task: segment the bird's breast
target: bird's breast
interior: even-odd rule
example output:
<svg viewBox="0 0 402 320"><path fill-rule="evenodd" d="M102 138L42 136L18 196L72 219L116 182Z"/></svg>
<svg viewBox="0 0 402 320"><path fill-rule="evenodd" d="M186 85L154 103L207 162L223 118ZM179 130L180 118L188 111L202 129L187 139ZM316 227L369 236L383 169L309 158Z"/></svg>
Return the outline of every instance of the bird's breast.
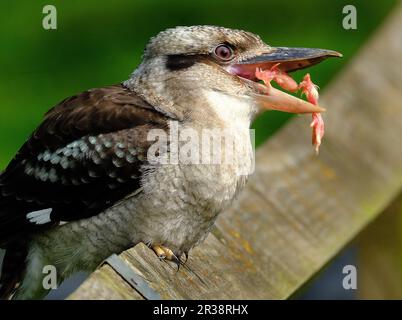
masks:
<svg viewBox="0 0 402 320"><path fill-rule="evenodd" d="M249 129L251 123L257 111L257 108L251 100L241 96L233 95L219 91L211 90L202 92L207 102L208 106L214 114L216 119L223 127L240 130Z"/></svg>

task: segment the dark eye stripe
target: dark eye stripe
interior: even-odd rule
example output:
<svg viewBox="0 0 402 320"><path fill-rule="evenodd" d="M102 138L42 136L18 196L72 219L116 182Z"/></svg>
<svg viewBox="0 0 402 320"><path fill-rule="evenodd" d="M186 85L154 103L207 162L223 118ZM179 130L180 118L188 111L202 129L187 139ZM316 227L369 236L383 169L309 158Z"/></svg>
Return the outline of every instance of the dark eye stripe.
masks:
<svg viewBox="0 0 402 320"><path fill-rule="evenodd" d="M184 69L188 68L192 66L199 60L199 56L197 55L168 55L167 57L166 66L168 70L172 71Z"/></svg>

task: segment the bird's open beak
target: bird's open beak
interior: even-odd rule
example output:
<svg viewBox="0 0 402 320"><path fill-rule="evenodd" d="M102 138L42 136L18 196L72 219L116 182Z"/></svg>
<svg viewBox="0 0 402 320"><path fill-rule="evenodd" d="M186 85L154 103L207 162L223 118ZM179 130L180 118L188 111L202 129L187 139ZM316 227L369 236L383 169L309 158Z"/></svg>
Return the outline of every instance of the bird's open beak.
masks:
<svg viewBox="0 0 402 320"><path fill-rule="evenodd" d="M323 112L325 109L298 98L272 87L264 85L258 82L255 74L257 68L264 70L271 69L274 65L279 63L278 68L286 73L306 68L316 64L330 57L342 57L342 54L335 51L321 49L301 48L275 47L271 51L236 63L229 66L228 69L229 72L238 76L252 89L250 95L262 108L294 113L302 113Z"/></svg>

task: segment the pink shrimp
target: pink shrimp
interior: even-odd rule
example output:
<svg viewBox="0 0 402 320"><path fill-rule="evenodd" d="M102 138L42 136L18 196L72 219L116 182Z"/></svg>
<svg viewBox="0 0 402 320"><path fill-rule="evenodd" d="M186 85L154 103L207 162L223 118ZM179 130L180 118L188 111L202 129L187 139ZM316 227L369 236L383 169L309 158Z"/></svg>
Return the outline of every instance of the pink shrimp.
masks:
<svg viewBox="0 0 402 320"><path fill-rule="evenodd" d="M257 79L264 81L265 85L270 85L270 82L273 80L278 83L279 86L288 91L292 91L293 92L298 90L298 86L295 80L290 77L287 73L279 69L278 67L281 63L277 63L268 70L262 70L258 68L256 70L255 75Z"/></svg>
<svg viewBox="0 0 402 320"><path fill-rule="evenodd" d="M305 75L302 82L298 85L287 73L279 69L278 66L281 64L279 63L266 70L262 70L259 68L256 69L255 74L256 78L263 81L268 88L271 88L271 81L277 82L280 87L288 91L294 92L298 90L302 90L302 94L306 95L307 99L311 104L318 105L318 100L319 96L318 91L318 87L311 80L310 74ZM322 117L320 113L312 113L313 122L311 122L312 132L312 143L315 147L316 151L318 155L319 150L324 134L324 122Z"/></svg>
<svg viewBox="0 0 402 320"><path fill-rule="evenodd" d="M313 128L312 135L312 142L315 147L316 151L318 155L320 144L321 146L322 139L324 135L325 128L323 119L320 113L312 113L313 120L310 126ZM311 80L310 74L305 74L303 81L299 85L299 87L306 96L308 101L316 106L318 103L318 99L319 95L318 92L318 88Z"/></svg>

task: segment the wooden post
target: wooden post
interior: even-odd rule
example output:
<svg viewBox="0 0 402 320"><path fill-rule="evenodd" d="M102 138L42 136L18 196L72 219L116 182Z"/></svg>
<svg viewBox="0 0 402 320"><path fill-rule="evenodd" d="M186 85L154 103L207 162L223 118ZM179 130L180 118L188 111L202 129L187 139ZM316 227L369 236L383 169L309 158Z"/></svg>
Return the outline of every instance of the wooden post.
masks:
<svg viewBox="0 0 402 320"><path fill-rule="evenodd" d="M256 152L256 170L245 191L231 209L220 216L212 233L203 244L192 251L187 265L178 272L174 266L159 261L147 247L139 245L123 253L121 257L126 265L145 279L149 287L164 299L283 299L288 297L311 277L383 210L402 188L402 154L401 150L402 124L402 48L400 32L402 28L402 7L400 4L386 23L353 60L337 77L325 92L321 104L327 108L326 119L327 131L320 155L316 156L310 144L310 116L301 116L293 120ZM129 298L135 299L141 296L106 264L93 274L81 288L71 295L70 299Z"/></svg>

